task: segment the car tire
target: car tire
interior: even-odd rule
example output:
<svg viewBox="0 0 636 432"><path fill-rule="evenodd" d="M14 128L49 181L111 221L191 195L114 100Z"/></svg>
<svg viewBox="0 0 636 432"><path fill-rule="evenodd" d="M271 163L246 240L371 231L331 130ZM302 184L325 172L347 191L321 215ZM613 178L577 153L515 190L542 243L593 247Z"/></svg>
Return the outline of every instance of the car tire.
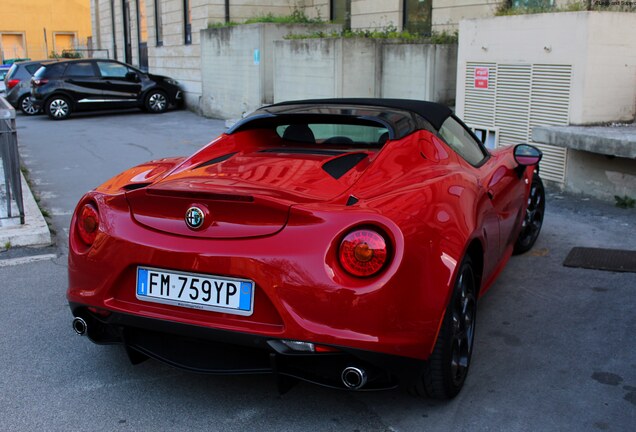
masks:
<svg viewBox="0 0 636 432"><path fill-rule="evenodd" d="M522 222L521 230L514 246L513 254L521 254L527 252L533 247L540 233L543 221L545 210L545 192L542 180L536 172L532 180L527 209Z"/></svg>
<svg viewBox="0 0 636 432"><path fill-rule="evenodd" d="M168 98L165 92L158 90L151 90L147 95L145 99L144 107L147 112L156 114L165 112L168 107Z"/></svg>
<svg viewBox="0 0 636 432"><path fill-rule="evenodd" d="M433 352L424 365L420 378L412 388L412 393L419 396L437 399L450 399L456 396L463 387L469 368L473 349L476 318L477 296L478 289L471 258L467 255L461 263L454 286L451 298L443 319Z"/></svg>
<svg viewBox="0 0 636 432"><path fill-rule="evenodd" d="M69 100L66 96L56 95L47 100L45 104L45 110L49 118L55 120L62 120L67 119L70 115L72 111L71 105Z"/></svg>
<svg viewBox="0 0 636 432"><path fill-rule="evenodd" d="M36 115L40 113L40 109L34 104L30 94L25 94L20 98L18 102L18 106L24 115L31 116Z"/></svg>

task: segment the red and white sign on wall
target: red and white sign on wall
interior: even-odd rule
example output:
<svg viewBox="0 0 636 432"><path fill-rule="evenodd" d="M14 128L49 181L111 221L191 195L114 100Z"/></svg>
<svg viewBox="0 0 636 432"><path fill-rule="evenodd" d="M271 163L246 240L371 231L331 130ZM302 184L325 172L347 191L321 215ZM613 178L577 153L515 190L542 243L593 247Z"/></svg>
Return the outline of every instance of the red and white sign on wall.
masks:
<svg viewBox="0 0 636 432"><path fill-rule="evenodd" d="M489 71L488 67L476 67L474 70L474 88L488 89L489 79Z"/></svg>

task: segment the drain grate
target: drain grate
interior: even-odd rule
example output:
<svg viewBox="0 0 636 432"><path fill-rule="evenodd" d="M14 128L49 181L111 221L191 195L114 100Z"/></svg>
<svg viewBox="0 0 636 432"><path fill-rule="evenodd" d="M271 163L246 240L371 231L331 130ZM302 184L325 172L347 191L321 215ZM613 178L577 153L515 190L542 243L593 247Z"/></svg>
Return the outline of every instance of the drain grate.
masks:
<svg viewBox="0 0 636 432"><path fill-rule="evenodd" d="M611 249L595 248L576 247L571 250L563 263L564 266L620 272L636 272L636 251Z"/></svg>

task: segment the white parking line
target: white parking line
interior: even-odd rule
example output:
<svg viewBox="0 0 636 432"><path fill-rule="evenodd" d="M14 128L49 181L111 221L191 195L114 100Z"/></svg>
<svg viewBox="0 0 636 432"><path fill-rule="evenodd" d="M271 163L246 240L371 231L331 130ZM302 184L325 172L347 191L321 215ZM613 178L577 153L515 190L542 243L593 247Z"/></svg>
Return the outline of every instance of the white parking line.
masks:
<svg viewBox="0 0 636 432"><path fill-rule="evenodd" d="M0 267L6 267L27 264L35 262L49 260L58 257L54 254L42 254L44 255L39 255L22 257L0 260Z"/></svg>

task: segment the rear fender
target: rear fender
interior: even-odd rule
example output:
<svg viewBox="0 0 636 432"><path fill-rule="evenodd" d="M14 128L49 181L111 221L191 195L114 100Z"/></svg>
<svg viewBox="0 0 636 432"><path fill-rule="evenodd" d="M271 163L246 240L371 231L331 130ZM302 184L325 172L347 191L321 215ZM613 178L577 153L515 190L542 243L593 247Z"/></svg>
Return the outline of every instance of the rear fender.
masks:
<svg viewBox="0 0 636 432"><path fill-rule="evenodd" d="M176 168L186 158L180 157L175 157L171 158L165 158L148 162L138 165L123 172L110 179L98 187L96 191L106 194L114 194L136 189L147 186L164 177Z"/></svg>

